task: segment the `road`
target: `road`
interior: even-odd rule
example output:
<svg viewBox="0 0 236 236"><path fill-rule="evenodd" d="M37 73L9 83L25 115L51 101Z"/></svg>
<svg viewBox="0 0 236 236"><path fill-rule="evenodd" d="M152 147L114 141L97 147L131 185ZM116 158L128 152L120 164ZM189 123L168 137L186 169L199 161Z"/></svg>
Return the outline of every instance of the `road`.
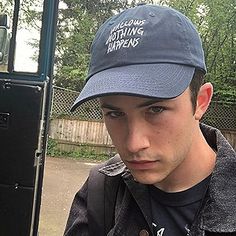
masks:
<svg viewBox="0 0 236 236"><path fill-rule="evenodd" d="M44 178L41 209L39 228L39 236L62 236L64 231L65 226L70 208L73 199L75 194L85 181L92 166L96 165L96 163L79 161L70 159L58 158L47 157L45 165Z"/></svg>

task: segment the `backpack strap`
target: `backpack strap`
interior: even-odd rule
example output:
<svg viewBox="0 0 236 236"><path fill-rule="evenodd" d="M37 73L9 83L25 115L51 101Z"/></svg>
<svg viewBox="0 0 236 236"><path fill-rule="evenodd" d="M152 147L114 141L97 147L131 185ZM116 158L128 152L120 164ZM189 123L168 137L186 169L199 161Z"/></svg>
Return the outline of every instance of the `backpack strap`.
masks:
<svg viewBox="0 0 236 236"><path fill-rule="evenodd" d="M121 160L118 154L105 163L97 166L91 169L89 176L88 183L88 200L87 205L88 213L89 235L103 236L107 234L112 227L114 223L114 216L116 197L119 185L120 179L120 175L112 177L107 176L99 172L99 169L107 165L113 164Z"/></svg>

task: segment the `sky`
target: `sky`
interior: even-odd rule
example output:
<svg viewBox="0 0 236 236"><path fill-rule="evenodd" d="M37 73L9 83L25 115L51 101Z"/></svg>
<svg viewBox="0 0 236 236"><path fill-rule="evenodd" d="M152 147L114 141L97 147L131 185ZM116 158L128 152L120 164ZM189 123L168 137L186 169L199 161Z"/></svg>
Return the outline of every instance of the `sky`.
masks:
<svg viewBox="0 0 236 236"><path fill-rule="evenodd" d="M17 40L15 58L15 71L20 71L35 72L37 71L38 63L32 59L33 54L34 56L35 49L32 48L28 43L31 39L31 38L36 36L37 38L37 32L33 32L33 30L30 31L26 29L19 29L17 33Z"/></svg>

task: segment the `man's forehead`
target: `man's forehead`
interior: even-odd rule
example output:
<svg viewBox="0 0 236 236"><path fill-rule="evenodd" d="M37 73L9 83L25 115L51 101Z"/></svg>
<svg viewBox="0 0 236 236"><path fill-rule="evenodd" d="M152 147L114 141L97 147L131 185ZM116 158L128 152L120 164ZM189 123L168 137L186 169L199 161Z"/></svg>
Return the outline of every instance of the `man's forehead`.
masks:
<svg viewBox="0 0 236 236"><path fill-rule="evenodd" d="M121 107L125 105L131 105L131 104L136 107L139 108L151 105L157 103L165 102L166 101L171 99L164 99L149 97L134 96L120 95L112 95L110 96L106 96L99 98L99 103L100 101L101 108L109 108L107 109L117 108Z"/></svg>

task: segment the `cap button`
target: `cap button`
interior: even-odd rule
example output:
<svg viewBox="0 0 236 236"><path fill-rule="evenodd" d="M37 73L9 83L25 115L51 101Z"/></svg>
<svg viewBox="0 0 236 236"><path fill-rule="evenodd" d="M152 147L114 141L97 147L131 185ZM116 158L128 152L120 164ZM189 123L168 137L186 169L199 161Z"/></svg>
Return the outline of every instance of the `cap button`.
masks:
<svg viewBox="0 0 236 236"><path fill-rule="evenodd" d="M139 236L149 236L149 232L146 230L144 229L139 232Z"/></svg>
<svg viewBox="0 0 236 236"><path fill-rule="evenodd" d="M153 12L149 12L149 16L154 17L155 17L155 14Z"/></svg>

